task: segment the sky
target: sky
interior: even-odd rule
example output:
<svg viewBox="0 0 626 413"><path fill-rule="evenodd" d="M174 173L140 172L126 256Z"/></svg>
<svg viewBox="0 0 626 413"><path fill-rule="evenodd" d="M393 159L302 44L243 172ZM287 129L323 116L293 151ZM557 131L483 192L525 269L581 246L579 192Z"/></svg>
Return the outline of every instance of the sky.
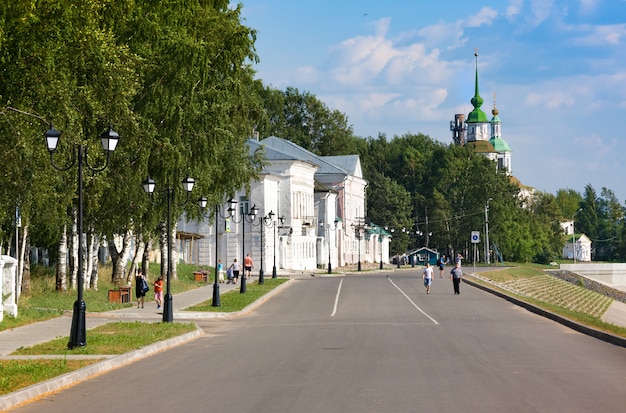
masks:
<svg viewBox="0 0 626 413"><path fill-rule="evenodd" d="M291 87L313 94L329 108L344 113L356 136L371 137L422 133L446 144L452 142L450 123L456 113L468 114L473 108L470 101L474 94L476 67L478 68L479 92L484 101L482 109L490 118L495 101L502 124L502 137L512 149L512 173L525 185L554 194L560 189L572 189L582 194L589 183L600 196L602 188L612 190L621 204L626 203L626 166L624 162L626 122L626 0L439 0L319 0L311 1L277 0L241 0L243 23L257 31L256 50L261 61L254 67L265 85L281 90Z"/></svg>

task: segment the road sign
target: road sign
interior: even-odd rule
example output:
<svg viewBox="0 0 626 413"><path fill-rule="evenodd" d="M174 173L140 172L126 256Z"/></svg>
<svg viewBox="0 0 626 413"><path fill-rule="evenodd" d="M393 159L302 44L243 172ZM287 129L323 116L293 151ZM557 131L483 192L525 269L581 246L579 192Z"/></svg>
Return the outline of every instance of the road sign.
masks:
<svg viewBox="0 0 626 413"><path fill-rule="evenodd" d="M480 232L478 231L472 231L471 234L471 242L475 244L480 242Z"/></svg>

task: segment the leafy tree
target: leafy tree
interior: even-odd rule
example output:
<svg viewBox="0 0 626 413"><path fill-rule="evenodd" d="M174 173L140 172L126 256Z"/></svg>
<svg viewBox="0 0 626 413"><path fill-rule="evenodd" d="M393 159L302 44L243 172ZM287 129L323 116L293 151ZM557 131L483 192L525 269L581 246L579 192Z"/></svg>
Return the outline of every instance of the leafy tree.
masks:
<svg viewBox="0 0 626 413"><path fill-rule="evenodd" d="M321 156L354 154L354 144L352 127L348 123L346 115L336 110L331 110L322 102L309 92L301 93L298 89L290 87L284 91L280 91L267 87L260 91L264 104L264 114L257 125L257 130L262 137L275 136L289 140L308 150Z"/></svg>
<svg viewBox="0 0 626 413"><path fill-rule="evenodd" d="M559 189L556 194L556 202L558 206L561 213L561 218L567 220L571 219L576 213L580 207L580 204L582 200L582 196L574 190L570 189Z"/></svg>

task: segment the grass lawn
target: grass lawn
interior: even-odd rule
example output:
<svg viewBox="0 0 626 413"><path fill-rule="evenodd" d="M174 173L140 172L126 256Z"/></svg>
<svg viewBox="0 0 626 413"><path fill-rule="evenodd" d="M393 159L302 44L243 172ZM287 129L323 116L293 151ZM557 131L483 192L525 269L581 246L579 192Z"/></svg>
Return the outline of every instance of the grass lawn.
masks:
<svg viewBox="0 0 626 413"><path fill-rule="evenodd" d="M275 288L289 280L285 278L270 278L265 280L264 284L260 285L255 282L246 284L246 294L241 294L238 289L231 290L225 293L220 295L220 307L212 307L212 299L185 309L187 311L229 312L235 312L241 310Z"/></svg>
<svg viewBox="0 0 626 413"><path fill-rule="evenodd" d="M18 317L14 318L6 315L0 325L0 330L5 330L60 316L65 311L71 312L78 293L74 289L63 292L55 290L56 281L53 268L35 267L31 272L31 295L21 295L18 304ZM88 289L84 290L83 296L88 312L103 312L128 307L134 305L134 285L132 285L132 295L130 303L109 303L108 298L108 290L117 288L110 282L112 270L111 265L100 267L98 290ZM178 264L177 269L178 278L171 280L171 287L172 295L205 285L194 280L193 272L200 268L196 266L187 264ZM151 263L149 270L150 285L160 272L160 264Z"/></svg>

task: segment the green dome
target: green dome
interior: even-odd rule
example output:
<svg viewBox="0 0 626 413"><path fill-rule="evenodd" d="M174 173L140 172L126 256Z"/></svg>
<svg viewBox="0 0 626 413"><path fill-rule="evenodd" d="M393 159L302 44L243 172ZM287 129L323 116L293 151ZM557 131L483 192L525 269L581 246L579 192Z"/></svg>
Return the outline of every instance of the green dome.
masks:
<svg viewBox="0 0 626 413"><path fill-rule="evenodd" d="M511 152L511 150L509 146L506 141L499 137L494 137L496 138L491 138L489 142L491 143L496 151L500 153L503 152Z"/></svg>

